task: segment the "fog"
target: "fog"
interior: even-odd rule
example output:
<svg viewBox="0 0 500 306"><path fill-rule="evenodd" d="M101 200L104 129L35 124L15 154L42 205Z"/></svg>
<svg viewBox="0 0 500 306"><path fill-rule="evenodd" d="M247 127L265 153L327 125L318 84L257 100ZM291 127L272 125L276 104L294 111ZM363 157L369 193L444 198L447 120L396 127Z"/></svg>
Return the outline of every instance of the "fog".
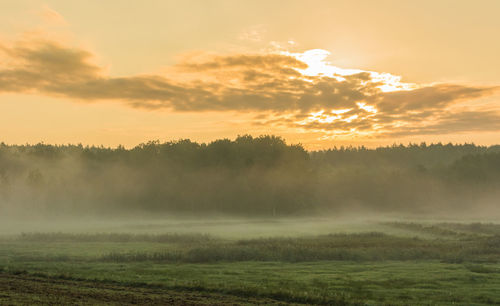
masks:
<svg viewBox="0 0 500 306"><path fill-rule="evenodd" d="M287 232L294 229L299 232L312 233L316 227L340 225L344 222L366 224L371 220L389 218L424 219L451 219L490 220L500 216L498 200L500 191L500 146L487 147L470 144L423 144L397 145L373 149L344 147L322 151L308 152L300 145L290 145L277 136L240 136L234 140L224 139L205 144L184 140L161 143L156 141L142 144L132 149L95 147L76 145L53 146L44 144L28 145L0 145L0 230L54 230L60 227L75 229L93 227L97 230L118 230L125 225L150 224L149 230L165 230L178 231L204 229L199 224L230 222L230 226L214 232L236 231L232 225L246 226L247 231L257 234L266 230L258 220L279 224L278 231Z"/></svg>

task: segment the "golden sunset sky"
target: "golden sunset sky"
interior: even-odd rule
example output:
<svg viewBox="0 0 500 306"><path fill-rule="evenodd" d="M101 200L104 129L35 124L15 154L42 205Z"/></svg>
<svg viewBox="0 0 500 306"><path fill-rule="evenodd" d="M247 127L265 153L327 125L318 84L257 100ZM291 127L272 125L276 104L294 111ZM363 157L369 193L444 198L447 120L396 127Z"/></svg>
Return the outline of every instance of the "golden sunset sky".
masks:
<svg viewBox="0 0 500 306"><path fill-rule="evenodd" d="M99 145L131 147L149 140L165 141L186 138L202 142L245 134L273 134L282 136L290 143L300 143L311 150L343 145L373 146L412 142L471 142L488 145L500 142L500 0L461 1L457 0L421 1L168 1L0 1L0 141L10 144L38 143Z"/></svg>

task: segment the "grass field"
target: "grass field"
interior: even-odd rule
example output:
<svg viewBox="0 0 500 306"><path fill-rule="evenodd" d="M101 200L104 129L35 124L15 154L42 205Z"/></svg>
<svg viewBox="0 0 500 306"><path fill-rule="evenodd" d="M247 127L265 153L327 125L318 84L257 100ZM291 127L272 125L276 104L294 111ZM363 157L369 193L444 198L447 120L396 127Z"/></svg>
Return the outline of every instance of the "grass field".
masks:
<svg viewBox="0 0 500 306"><path fill-rule="evenodd" d="M226 304L315 304L348 305L481 305L500 304L500 225L493 223L384 221L380 222L337 223L326 220L305 220L292 220L217 221L123 225L117 224L108 227L76 228L67 229L63 232L35 231L6 235L0 240L0 304Z"/></svg>

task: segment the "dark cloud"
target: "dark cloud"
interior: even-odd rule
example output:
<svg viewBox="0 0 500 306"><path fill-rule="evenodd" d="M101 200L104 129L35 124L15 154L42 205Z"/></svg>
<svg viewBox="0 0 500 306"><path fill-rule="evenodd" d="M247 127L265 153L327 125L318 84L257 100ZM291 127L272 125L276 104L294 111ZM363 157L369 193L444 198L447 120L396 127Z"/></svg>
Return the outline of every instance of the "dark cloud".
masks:
<svg viewBox="0 0 500 306"><path fill-rule="evenodd" d="M410 125L401 127L386 132L386 136L398 137L412 135L433 135L468 132L491 131L500 131L500 112L496 111L463 111L465 112L453 113L447 113L437 116L430 122L423 124Z"/></svg>
<svg viewBox="0 0 500 306"><path fill-rule="evenodd" d="M383 92L378 88L383 83L373 80L371 74L367 72L339 77L303 76L298 70L307 68L306 64L291 56L275 54L212 56L177 64L172 75L140 75L125 77L112 77L106 74L103 69L92 62L93 56L90 52L51 41L31 41L0 47L5 59L0 67L0 92L36 93L88 101L105 100L118 100L132 107L151 109L166 108L178 111L252 111L260 114L258 121L262 124L287 126L326 132L334 130L365 131L375 128L384 135L395 135L421 133L436 133L482 129L498 129L498 115L479 111L454 113L448 110L457 103L491 94L497 88L441 84L394 92ZM349 109L345 113L335 115L335 120L328 120L330 110ZM319 120L310 118L309 113L321 111L325 112ZM368 111L358 103L374 106L377 111ZM433 124L421 125L426 121L433 121Z"/></svg>
<svg viewBox="0 0 500 306"><path fill-rule="evenodd" d="M458 101L466 99L470 99L480 97L490 93L496 88L486 87L473 87L445 84L430 86L407 91L390 92L372 96L370 99L377 107L381 111L385 113L403 113L409 111L415 111L431 109L440 109Z"/></svg>
<svg viewBox="0 0 500 306"><path fill-rule="evenodd" d="M216 56L203 59L199 62L182 63L178 66L186 70L200 72L200 71L220 69L235 68L242 68L246 69L251 68L260 69L264 69L272 71L278 71L291 74L296 76L296 71L288 68L290 67L303 69L308 68L306 64L290 56L276 54L258 55L239 55L225 56Z"/></svg>
<svg viewBox="0 0 500 306"><path fill-rule="evenodd" d="M68 48L53 42L41 41L28 44L19 44L11 48L3 47L0 50L6 54L7 58L0 69L0 91L15 92L35 91L47 92L56 84L64 84L84 82L90 79L94 79L98 77L101 69L88 61L93 57L89 52L78 49Z"/></svg>

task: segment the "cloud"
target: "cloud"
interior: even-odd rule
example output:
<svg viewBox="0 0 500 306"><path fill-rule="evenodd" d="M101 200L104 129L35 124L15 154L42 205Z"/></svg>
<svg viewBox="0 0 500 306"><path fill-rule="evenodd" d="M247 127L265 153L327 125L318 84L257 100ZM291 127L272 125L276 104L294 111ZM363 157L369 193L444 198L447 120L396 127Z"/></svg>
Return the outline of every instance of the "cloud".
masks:
<svg viewBox="0 0 500 306"><path fill-rule="evenodd" d="M288 53L205 55L174 65L167 76L155 74L114 77L107 74L103 68L94 63L94 56L91 52L49 40L29 40L1 44L0 49L3 55L0 70L0 92L42 94L86 101L116 100L136 108L199 112L208 111L225 111L254 112L260 115L254 123L315 131L327 134L365 135L371 132L374 136L455 132L482 129L492 130L500 128L494 122L500 118L497 112L485 112L477 109L457 113L456 104L493 94L499 87L482 87L453 84L417 85L401 83L399 77L388 74L332 67L323 61L326 53L317 52L303 53L299 56ZM319 54L320 58L310 58Z"/></svg>
<svg viewBox="0 0 500 306"><path fill-rule="evenodd" d="M54 25L59 26L67 26L68 24L64 17L55 10L46 5L45 5L37 12L38 14L46 24Z"/></svg>
<svg viewBox="0 0 500 306"><path fill-rule="evenodd" d="M102 69L90 63L93 54L86 51L78 49L64 47L54 42L40 41L34 42L21 42L12 47L1 45L0 50L8 57L5 61L11 65L4 65L0 71L0 91L9 92L49 92L57 93L54 89L58 84L81 83L98 77Z"/></svg>
<svg viewBox="0 0 500 306"><path fill-rule="evenodd" d="M449 84L439 84L437 85L424 87L408 91L401 91L391 92L373 96L370 100L377 106L379 110L385 113L399 113L411 111L416 111L424 109L440 109L461 100L477 98L491 93L496 89L491 87L474 87Z"/></svg>
<svg viewBox="0 0 500 306"><path fill-rule="evenodd" d="M314 110L324 107L339 107L352 104L365 97L363 91L371 85L363 85L364 79L359 75L353 75L343 82L333 78L319 77L301 78L301 74L295 69L306 68L305 64L290 56L273 54L261 55L241 55L219 56L202 63L186 63L178 65L178 69L187 73L197 73L199 80L181 83L174 81L176 76L146 75L126 77L110 77L105 75L102 69L91 63L92 55L86 51L67 47L57 43L48 41L39 41L28 44L24 43L2 48L12 64L0 71L0 92L25 92L42 93L86 100L121 100L135 107L152 108L167 108L186 111L227 110L277 111Z"/></svg>
<svg viewBox="0 0 500 306"><path fill-rule="evenodd" d="M493 131L500 131L500 112L498 111L486 110L488 111L466 111L455 113L445 113L437 116L430 123L409 125L387 132L387 136L397 137L411 135L433 135L457 133L470 132Z"/></svg>
<svg viewBox="0 0 500 306"><path fill-rule="evenodd" d="M238 37L241 40L249 41L254 42L259 42L263 40L263 36L266 32L265 26L263 25L256 25L254 26L253 26L243 30Z"/></svg>

